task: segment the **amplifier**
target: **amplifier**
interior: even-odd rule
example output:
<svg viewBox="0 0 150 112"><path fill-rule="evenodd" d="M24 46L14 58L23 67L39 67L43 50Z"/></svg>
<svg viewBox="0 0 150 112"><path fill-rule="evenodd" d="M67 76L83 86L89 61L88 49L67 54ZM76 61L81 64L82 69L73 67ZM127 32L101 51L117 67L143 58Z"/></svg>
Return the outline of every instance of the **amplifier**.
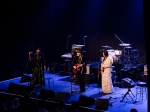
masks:
<svg viewBox="0 0 150 112"><path fill-rule="evenodd" d="M86 67L86 74L91 74L91 64L87 64Z"/></svg>
<svg viewBox="0 0 150 112"><path fill-rule="evenodd" d="M147 67L147 65L144 65L144 75L145 75L149 74L146 72L148 72Z"/></svg>

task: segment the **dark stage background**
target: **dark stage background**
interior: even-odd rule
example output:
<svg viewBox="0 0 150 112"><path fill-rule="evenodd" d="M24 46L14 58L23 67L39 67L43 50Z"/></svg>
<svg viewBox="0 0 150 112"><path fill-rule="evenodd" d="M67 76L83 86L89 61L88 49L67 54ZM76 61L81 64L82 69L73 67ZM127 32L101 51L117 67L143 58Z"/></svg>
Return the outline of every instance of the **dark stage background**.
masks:
<svg viewBox="0 0 150 112"><path fill-rule="evenodd" d="M118 45L123 41L125 43L129 43L133 49L138 49L141 57L146 54L145 47L144 16L143 9L143 4L142 0L78 0L40 0L38 1L14 1L8 2L4 1L0 3L1 10L0 25L0 38L1 66L1 79L7 79L11 77L15 77L17 72L15 71L20 71L19 73L26 67L28 60L28 51L35 51L37 47L41 47L42 51L45 55L47 66L50 66L52 62L63 63L63 58L62 60L61 55L67 53L67 47L69 52L71 52L71 44L84 44L85 41L85 47L89 61L94 62L99 60L101 56L100 50L104 48L100 47L107 45L112 47L112 49L118 50L122 50L122 47ZM116 38L115 33L120 39ZM87 39L82 37L87 36ZM143 63L146 63L145 58ZM69 34L71 37L67 38Z"/></svg>

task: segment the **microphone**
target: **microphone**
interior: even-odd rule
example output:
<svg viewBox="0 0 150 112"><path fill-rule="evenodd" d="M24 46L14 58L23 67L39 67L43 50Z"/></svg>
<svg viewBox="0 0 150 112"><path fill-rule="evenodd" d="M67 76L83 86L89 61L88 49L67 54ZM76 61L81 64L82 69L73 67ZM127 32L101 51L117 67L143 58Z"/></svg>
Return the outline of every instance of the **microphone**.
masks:
<svg viewBox="0 0 150 112"><path fill-rule="evenodd" d="M82 37L84 38L88 37L86 36Z"/></svg>
<svg viewBox="0 0 150 112"><path fill-rule="evenodd" d="M72 36L70 35L69 35L68 38Z"/></svg>

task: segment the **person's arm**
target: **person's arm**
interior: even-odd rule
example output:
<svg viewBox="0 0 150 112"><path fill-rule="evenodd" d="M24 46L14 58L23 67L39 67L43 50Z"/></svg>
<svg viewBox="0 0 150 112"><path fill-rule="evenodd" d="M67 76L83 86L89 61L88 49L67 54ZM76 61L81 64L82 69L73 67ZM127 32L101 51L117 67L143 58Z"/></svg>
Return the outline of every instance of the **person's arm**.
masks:
<svg viewBox="0 0 150 112"><path fill-rule="evenodd" d="M44 54L42 54L43 56L43 61L44 67L44 71L46 71L46 62Z"/></svg>
<svg viewBox="0 0 150 112"><path fill-rule="evenodd" d="M82 61L80 65L79 66L81 67L86 65L86 61L84 55L82 58Z"/></svg>
<svg viewBox="0 0 150 112"><path fill-rule="evenodd" d="M103 69L110 68L108 67L112 66L112 63L110 58L107 58L107 62L106 62L104 66L103 64Z"/></svg>
<svg viewBox="0 0 150 112"><path fill-rule="evenodd" d="M34 52L29 52L29 60L32 61L33 59L32 53Z"/></svg>

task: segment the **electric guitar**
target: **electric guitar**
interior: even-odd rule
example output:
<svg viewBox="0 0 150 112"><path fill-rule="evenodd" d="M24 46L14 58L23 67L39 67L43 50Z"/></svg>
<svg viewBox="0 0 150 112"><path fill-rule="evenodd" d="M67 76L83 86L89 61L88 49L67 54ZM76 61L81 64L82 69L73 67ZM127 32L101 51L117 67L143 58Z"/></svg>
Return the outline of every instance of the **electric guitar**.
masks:
<svg viewBox="0 0 150 112"><path fill-rule="evenodd" d="M76 64L73 66L76 66L76 68L73 67L73 73L78 73L76 72L80 70L80 68L79 68L81 64Z"/></svg>

